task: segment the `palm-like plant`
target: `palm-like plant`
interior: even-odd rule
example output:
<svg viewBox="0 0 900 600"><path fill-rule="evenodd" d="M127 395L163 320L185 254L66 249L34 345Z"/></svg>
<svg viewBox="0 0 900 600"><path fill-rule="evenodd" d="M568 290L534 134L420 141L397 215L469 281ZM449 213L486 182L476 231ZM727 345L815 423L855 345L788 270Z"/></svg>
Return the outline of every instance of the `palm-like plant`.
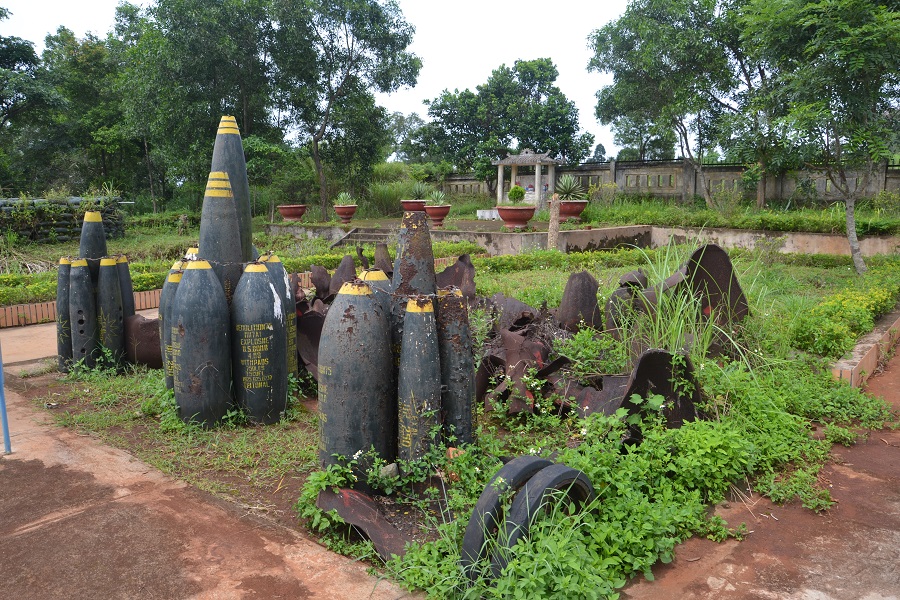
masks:
<svg viewBox="0 0 900 600"><path fill-rule="evenodd" d="M556 184L555 192L562 201L577 200L583 200L585 197L585 192L578 179L571 175L565 174L560 177Z"/></svg>

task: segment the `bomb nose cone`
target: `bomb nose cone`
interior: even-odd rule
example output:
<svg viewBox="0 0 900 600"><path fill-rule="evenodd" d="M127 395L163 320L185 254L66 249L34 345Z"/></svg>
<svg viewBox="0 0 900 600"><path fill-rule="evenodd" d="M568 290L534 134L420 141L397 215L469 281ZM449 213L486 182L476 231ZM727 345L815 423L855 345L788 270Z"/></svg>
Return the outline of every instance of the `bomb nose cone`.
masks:
<svg viewBox="0 0 900 600"><path fill-rule="evenodd" d="M199 249L198 257L209 262L221 282L229 305L233 294L241 275L243 261L239 241L240 233L228 174L222 171L212 171L209 176L201 214Z"/></svg>
<svg viewBox="0 0 900 600"><path fill-rule="evenodd" d="M252 230L249 185L246 169L246 164L240 132L235 117L226 115L221 118L214 145L211 166L211 171L225 172L229 175L233 197L232 201L236 212L240 237L241 261L246 262L253 260Z"/></svg>

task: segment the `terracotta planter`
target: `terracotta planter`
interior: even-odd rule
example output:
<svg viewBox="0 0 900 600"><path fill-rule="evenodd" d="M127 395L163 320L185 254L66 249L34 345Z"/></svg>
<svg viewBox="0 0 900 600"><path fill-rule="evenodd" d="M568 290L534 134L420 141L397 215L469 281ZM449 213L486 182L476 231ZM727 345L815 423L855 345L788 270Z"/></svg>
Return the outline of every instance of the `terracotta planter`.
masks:
<svg viewBox="0 0 900 600"><path fill-rule="evenodd" d="M335 212L338 216L342 224L349 224L357 209L357 205L335 205L334 208Z"/></svg>
<svg viewBox="0 0 900 600"><path fill-rule="evenodd" d="M571 218L578 219L588 204L588 200L560 200L560 220L562 221ZM548 206L552 205L552 200L548 201Z"/></svg>
<svg viewBox="0 0 900 600"><path fill-rule="evenodd" d="M448 204L444 205L437 205L431 206L427 205L423 208L427 215L431 218L433 227L436 228L442 228L444 219L446 218L449 213L451 206Z"/></svg>
<svg viewBox="0 0 900 600"><path fill-rule="evenodd" d="M307 205L303 204L290 204L288 205L279 205L277 208L283 219L289 221L300 220L307 210Z"/></svg>
<svg viewBox="0 0 900 600"><path fill-rule="evenodd" d="M527 227L528 222L534 215L536 207L532 205L508 206L501 206L499 204L496 208L507 229L514 229Z"/></svg>
<svg viewBox="0 0 900 600"><path fill-rule="evenodd" d="M416 211L420 212L425 211L426 200L422 199L423 200L410 199L412 200L401 200L401 204L404 211Z"/></svg>

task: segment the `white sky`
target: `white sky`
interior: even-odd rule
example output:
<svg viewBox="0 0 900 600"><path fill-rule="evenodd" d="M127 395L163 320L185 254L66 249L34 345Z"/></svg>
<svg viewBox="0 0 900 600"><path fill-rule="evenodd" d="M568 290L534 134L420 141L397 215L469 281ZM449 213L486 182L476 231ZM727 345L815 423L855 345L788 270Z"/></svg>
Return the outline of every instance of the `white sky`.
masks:
<svg viewBox="0 0 900 600"><path fill-rule="evenodd" d="M586 67L591 54L586 42L589 33L622 14L628 0L558 0L554 3L543 0L456 0L444 3L433 0L396 0L406 19L417 28L411 49L424 63L415 88L402 90L388 96L379 95L378 102L392 112L417 113L425 119L428 111L421 101L436 98L443 90L472 89L485 82L493 70L503 64L510 66L518 59L551 58L559 71L557 84L565 95L577 105L581 129L591 132L610 154L616 149L610 131L599 124L594 117L595 93L601 86L612 82L608 76L588 72ZM63 24L80 37L89 31L101 37L113 28L116 0L0 0L0 5L9 9L12 14L8 20L0 22L0 34L16 36L33 41L38 52L42 50L44 37ZM132 0L136 4L147 6L150 0Z"/></svg>

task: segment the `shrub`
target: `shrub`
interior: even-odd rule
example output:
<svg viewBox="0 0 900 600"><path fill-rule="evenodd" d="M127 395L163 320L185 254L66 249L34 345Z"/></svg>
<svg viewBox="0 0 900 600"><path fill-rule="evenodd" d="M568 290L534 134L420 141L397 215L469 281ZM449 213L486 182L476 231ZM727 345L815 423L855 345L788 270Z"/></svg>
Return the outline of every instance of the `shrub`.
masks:
<svg viewBox="0 0 900 600"><path fill-rule="evenodd" d="M521 186L515 185L510 188L508 193L508 197L509 201L513 203L517 203L523 200L525 196L525 190Z"/></svg>

